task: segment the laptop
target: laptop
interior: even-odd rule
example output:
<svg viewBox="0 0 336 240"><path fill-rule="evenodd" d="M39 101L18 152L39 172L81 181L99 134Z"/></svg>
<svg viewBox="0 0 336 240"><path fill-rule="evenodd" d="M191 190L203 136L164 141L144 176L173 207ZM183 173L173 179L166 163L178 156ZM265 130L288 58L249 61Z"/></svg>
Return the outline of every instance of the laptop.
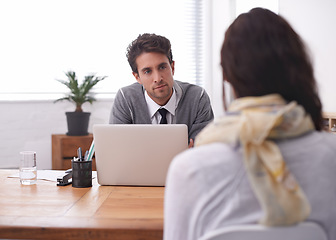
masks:
<svg viewBox="0 0 336 240"><path fill-rule="evenodd" d="M95 146L95 155L97 175L97 180L100 185L148 186L164 186L169 165L175 156L188 148L188 130L185 124L161 124L156 125L146 124L97 124L93 126L93 134Z"/></svg>

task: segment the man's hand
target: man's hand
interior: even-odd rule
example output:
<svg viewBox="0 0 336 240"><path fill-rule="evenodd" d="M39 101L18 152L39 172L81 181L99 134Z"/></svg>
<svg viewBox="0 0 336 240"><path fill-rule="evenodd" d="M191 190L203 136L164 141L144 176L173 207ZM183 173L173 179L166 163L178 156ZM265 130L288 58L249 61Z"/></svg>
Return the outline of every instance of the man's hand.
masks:
<svg viewBox="0 0 336 240"><path fill-rule="evenodd" d="M191 138L188 146L188 148L192 148L194 145L194 140L192 139Z"/></svg>

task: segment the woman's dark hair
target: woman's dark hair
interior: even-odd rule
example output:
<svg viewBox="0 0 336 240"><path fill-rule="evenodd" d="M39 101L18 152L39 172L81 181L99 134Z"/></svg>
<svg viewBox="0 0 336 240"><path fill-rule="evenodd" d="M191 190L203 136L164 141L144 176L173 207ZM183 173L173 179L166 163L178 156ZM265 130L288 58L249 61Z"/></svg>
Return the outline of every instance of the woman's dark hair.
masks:
<svg viewBox="0 0 336 240"><path fill-rule="evenodd" d="M126 55L129 63L133 72L138 73L138 71L136 63L136 58L144 52L156 52L161 53L167 56L168 59L170 64L173 62L173 58L172 53L170 41L166 38L155 34L151 34L145 33L146 34L139 35L137 39L136 39L128 46Z"/></svg>
<svg viewBox="0 0 336 240"><path fill-rule="evenodd" d="M303 106L307 113L310 114L314 123L316 130L321 130L323 122L322 117L322 105L318 95L317 88L312 65L306 51L304 44L301 39L285 19L266 9L259 8L255 8L247 13L241 14L230 26L226 32L224 41L221 52L221 62L224 80L227 80L234 88L237 97L254 96L261 96L274 93L279 93L286 101L294 101Z"/></svg>

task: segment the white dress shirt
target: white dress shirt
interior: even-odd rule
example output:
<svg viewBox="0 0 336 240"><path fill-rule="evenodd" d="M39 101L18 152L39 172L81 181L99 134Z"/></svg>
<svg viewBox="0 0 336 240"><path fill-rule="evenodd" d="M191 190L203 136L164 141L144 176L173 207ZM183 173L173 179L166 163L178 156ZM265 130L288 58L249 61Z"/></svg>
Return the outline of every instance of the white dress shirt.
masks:
<svg viewBox="0 0 336 240"><path fill-rule="evenodd" d="M173 89L173 93L166 105L162 106L159 105L151 99L148 95L147 91L145 91L145 97L150 115L152 124L159 124L162 117L160 113L159 114L158 109L163 108L164 108L168 111L166 116L168 125L176 122L175 119L175 110L177 106L177 102L176 93L175 89Z"/></svg>

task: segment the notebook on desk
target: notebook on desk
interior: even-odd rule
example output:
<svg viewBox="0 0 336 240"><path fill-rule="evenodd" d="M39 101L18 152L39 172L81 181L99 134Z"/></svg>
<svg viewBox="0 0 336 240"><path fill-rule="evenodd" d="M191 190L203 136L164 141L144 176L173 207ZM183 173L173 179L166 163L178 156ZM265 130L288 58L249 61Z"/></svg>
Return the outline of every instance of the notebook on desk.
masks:
<svg viewBox="0 0 336 240"><path fill-rule="evenodd" d="M93 134L95 145L95 153L97 176L98 183L101 185L115 185L164 186L169 165L174 156L188 148L188 133L187 126L183 124L165 124L157 125L143 124L139 125L135 124L99 124L93 126Z"/></svg>

